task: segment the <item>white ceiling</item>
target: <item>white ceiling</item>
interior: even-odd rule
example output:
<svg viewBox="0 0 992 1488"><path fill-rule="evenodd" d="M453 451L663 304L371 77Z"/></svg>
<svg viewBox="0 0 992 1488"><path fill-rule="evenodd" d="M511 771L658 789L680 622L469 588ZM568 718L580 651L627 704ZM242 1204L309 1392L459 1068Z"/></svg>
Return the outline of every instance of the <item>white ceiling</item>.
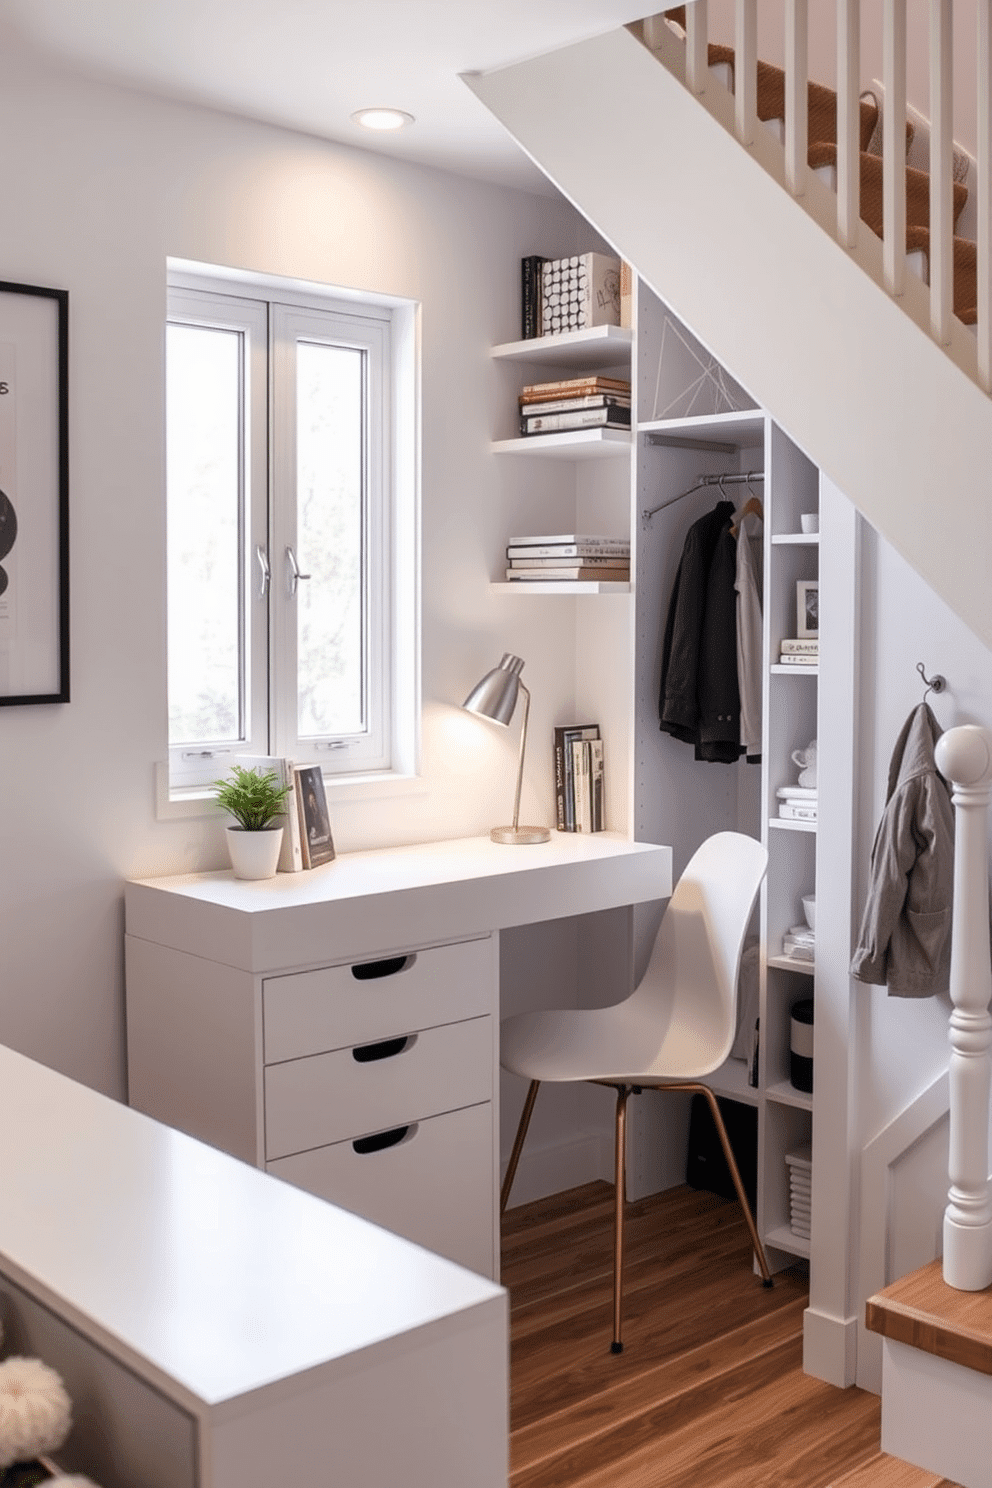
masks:
<svg viewBox="0 0 992 1488"><path fill-rule="evenodd" d="M334 0L47 0L0 0L0 23L75 66L157 94L189 100L430 165L530 189L544 189L544 179L460 79L461 72L484 71L615 28L643 13L632 0L359 0L347 5ZM414 115L417 123L393 136L375 136L350 122L355 109L390 104Z"/></svg>

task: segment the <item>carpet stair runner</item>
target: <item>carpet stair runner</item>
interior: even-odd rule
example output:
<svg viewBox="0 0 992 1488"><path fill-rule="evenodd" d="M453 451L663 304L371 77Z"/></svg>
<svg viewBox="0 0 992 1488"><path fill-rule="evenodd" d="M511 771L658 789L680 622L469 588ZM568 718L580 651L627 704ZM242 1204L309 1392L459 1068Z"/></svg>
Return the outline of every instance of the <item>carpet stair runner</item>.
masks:
<svg viewBox="0 0 992 1488"><path fill-rule="evenodd" d="M878 121L878 106L871 94L860 99L860 217L879 238L883 233L882 157L868 152ZM812 170L837 169L837 92L821 84L808 81L808 164ZM929 247L930 178L926 172L906 166L907 254L922 253L929 274ZM953 236L953 314L969 326L977 322L977 245L969 240ZM759 60L757 64L757 117L762 123L785 119L785 70ZM709 67L729 69L728 87L733 91L735 55L733 47L712 43L708 47ZM955 227L967 202L967 187L954 181L952 214ZM685 5L664 11L665 17L685 28ZM907 148L912 136L912 126L907 123Z"/></svg>

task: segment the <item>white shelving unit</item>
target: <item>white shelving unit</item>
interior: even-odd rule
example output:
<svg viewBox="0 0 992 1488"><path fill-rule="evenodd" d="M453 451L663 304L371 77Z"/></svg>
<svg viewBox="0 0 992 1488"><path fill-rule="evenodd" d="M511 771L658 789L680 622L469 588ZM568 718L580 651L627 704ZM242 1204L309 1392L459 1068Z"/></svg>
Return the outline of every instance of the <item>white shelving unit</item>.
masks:
<svg viewBox="0 0 992 1488"><path fill-rule="evenodd" d="M761 937L764 950L761 979L759 1081L764 1106L759 1128L758 1224L773 1270L810 1255L810 1241L790 1229L790 1185L785 1153L811 1143L814 1097L793 1087L790 1077L790 1026L792 1005L813 995L816 964L791 958L782 953L783 935L789 927L804 922L802 896L816 891L817 824L779 818L777 788L797 784L798 770L791 755L818 736L818 666L798 667L777 664L781 641L797 634L796 583L818 577L819 534L801 532L801 514L819 511L819 472L774 424L769 428L769 473L765 496L764 644L767 681L765 689L762 782L762 836L770 856L761 904Z"/></svg>
<svg viewBox="0 0 992 1488"><path fill-rule="evenodd" d="M811 1142L814 1098L791 1085L789 1034L792 1003L811 995L816 967L782 955L783 932L802 919L801 897L815 887L816 824L778 818L776 790L797 778L790 754L817 736L818 669L778 664L780 640L796 634L796 580L818 576L819 533L801 532L801 514L818 511L818 472L761 409L747 406L741 390L699 349L698 368L671 358L671 313L646 285L635 283L633 332L611 328L497 346L492 356L521 370L516 384L507 383L507 420L516 416L515 395L539 365L543 377L607 370L632 382L632 430L497 439L492 450L523 471L537 470L550 460L572 462L576 482L575 529L631 536L631 584L493 582L492 593L591 597L575 607L576 644L587 658L580 675L578 710L603 726L614 793L608 824L642 841L671 844L676 877L700 842L716 830L739 829L761 837L769 851L769 870L755 926L761 945L759 1001L761 1038L757 1086L750 1086L748 1062L732 1058L706 1080L717 1095L756 1109L758 1134L757 1223L774 1269L810 1256L810 1242L790 1229L787 1153ZM744 498L760 494L765 506L764 579L764 725L762 762L723 766L695 761L693 749L659 731L657 695L666 612L685 536L692 523L722 497ZM662 1112L646 1096L630 1108L630 1197L684 1181L686 1120L672 1119L676 1097L666 1095ZM643 952L657 926L657 912L638 909L633 919L638 952ZM752 475L754 485L713 486L685 495L701 476ZM698 372L698 387L681 399L679 379ZM630 593L631 605L606 605L605 596ZM658 410L685 405L684 417L656 417ZM694 344L683 326L673 341L680 349Z"/></svg>

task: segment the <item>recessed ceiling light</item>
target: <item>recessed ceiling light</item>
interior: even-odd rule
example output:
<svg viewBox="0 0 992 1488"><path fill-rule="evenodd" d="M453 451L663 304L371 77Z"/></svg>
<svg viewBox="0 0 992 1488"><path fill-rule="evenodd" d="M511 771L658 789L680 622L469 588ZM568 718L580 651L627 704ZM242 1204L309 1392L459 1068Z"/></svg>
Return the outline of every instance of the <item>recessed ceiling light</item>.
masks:
<svg viewBox="0 0 992 1488"><path fill-rule="evenodd" d="M376 131L392 131L400 129L415 122L414 116L406 112L393 108L374 107L360 110L352 114L351 118L362 127Z"/></svg>

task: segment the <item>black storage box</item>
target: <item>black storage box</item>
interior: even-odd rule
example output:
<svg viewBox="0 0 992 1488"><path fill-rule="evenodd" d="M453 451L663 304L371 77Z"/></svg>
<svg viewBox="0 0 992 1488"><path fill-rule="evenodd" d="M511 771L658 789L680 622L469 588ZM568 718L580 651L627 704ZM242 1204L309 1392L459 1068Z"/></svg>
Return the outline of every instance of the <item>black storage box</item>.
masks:
<svg viewBox="0 0 992 1488"><path fill-rule="evenodd" d="M706 1190L736 1200L737 1196L715 1124L705 1096L694 1095L691 1104L686 1174L686 1182L690 1187ZM757 1179L757 1106L718 1097L718 1104L744 1187L753 1213L756 1205Z"/></svg>

